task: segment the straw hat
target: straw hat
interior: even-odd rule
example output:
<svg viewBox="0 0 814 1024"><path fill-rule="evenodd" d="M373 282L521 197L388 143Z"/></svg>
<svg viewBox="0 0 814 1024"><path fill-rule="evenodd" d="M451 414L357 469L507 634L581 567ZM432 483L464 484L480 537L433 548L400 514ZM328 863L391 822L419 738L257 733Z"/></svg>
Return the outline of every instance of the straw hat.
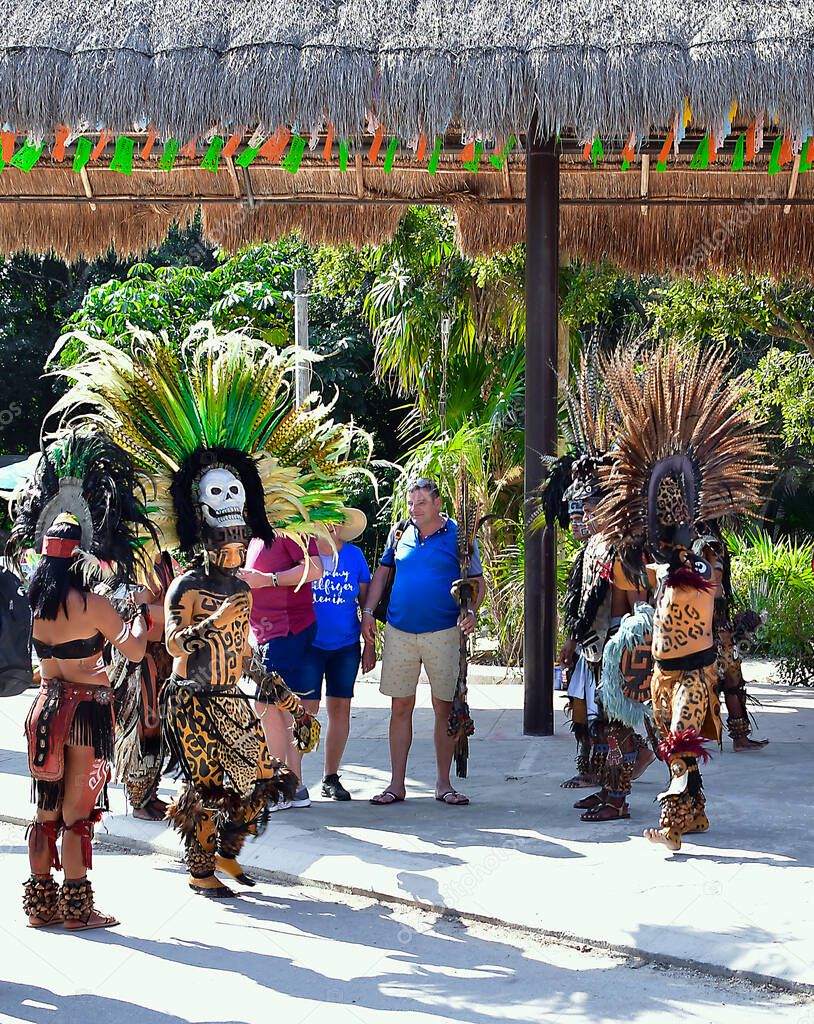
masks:
<svg viewBox="0 0 814 1024"><path fill-rule="evenodd" d="M337 526L337 537L345 542L353 541L363 533L367 525L367 519L365 515L361 510L354 508L343 508L344 518L343 523Z"/></svg>

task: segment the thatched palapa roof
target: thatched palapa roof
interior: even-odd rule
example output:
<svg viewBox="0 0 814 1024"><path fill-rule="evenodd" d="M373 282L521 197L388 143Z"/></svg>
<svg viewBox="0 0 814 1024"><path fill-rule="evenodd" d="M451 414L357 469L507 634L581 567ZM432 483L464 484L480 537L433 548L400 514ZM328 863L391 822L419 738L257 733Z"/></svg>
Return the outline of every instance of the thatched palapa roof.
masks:
<svg viewBox="0 0 814 1024"><path fill-rule="evenodd" d="M308 133L329 117L339 135L357 136L366 129L371 111L403 140L416 133L443 134L453 122L492 139L525 130L535 112L546 132L570 128L581 134L621 135L667 124L687 96L697 117L711 124L735 98L749 114L776 110L785 123L814 125L814 77L804 72L811 56L814 9L810 0L768 4L762 0L713 3L697 0L668 5L659 0L350 0L308 4L263 0L252 3L221 0L6 0L0 64L1 116L9 123L47 136L57 123L103 125L118 133L150 121L160 132L185 138L217 126L227 131L259 122L271 131L280 124L297 125Z"/></svg>
<svg viewBox="0 0 814 1024"><path fill-rule="evenodd" d="M345 0L307 5L219 0L73 0L6 0L0 54L0 122L5 122L4 163L28 138L45 146L32 171L7 166L0 175L0 249L51 249L66 256L93 256L114 244L121 252L138 252L161 239L172 220L187 220L201 203L207 236L230 248L298 227L313 239L375 241L392 233L406 201L447 202L457 209L462 240L468 249L492 249L523 237L524 138L534 116L542 133L559 134L562 155L562 245L565 253L593 258L606 254L634 268L745 265L777 271L814 268L807 229L814 191L803 169L814 115L814 75L805 72L811 57L814 2L686 2L680 5L637 0ZM310 142L296 175L280 167L281 152L263 151L244 169L235 163L248 145L258 148L283 126ZM739 171L729 172L739 133L766 125L763 149ZM116 136L137 140L132 175L109 170ZM239 140L214 172L200 167L212 136ZM80 136L95 142L104 130L112 137L79 172L71 169ZM198 143L167 172L159 169L164 142ZM709 132L719 157L708 169L689 168L696 149ZM485 144L477 173L464 168L459 151L474 138ZM788 150L778 174L766 173L776 136ZM502 167L488 162L514 133L520 141ZM673 144L666 171L656 174L655 163L671 130ZM445 139L436 174L427 171L435 137ZM633 138L631 169L621 172L620 151ZM598 138L604 146L584 161L582 145ZM374 161L370 149L377 132L382 148Z"/></svg>

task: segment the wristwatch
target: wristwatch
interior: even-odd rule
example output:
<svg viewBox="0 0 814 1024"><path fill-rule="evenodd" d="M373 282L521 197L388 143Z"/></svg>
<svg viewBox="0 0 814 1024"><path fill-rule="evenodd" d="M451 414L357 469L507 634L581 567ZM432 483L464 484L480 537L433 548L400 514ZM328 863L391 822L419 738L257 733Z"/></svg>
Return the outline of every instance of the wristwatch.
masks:
<svg viewBox="0 0 814 1024"><path fill-rule="evenodd" d="M365 607L361 609L362 613L362 615L369 615L372 617L374 613L374 609L367 607Z"/></svg>
<svg viewBox="0 0 814 1024"><path fill-rule="evenodd" d="M271 576L272 586L275 588L279 587L278 576L276 572L271 572Z"/></svg>

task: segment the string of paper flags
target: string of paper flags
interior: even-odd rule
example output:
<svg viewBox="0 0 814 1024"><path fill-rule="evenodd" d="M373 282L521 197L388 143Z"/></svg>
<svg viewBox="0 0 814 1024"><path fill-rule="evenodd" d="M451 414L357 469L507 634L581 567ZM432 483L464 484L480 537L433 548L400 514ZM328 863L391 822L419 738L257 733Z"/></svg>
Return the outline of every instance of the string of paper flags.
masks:
<svg viewBox="0 0 814 1024"><path fill-rule="evenodd" d="M236 157L244 135L239 131L226 138L216 135L199 147L197 138L191 138L183 147L177 137L165 140L157 166L159 170L171 171L179 157L195 160L201 154L200 167L213 173L219 172L222 160L233 157L237 167L248 167L259 157L296 175L300 167L310 140L286 128L280 128L268 138L251 137ZM113 136L112 132L103 129L94 143L84 135L76 136L71 166L74 172L81 173L87 165L99 159L110 143L115 146L108 168L125 175L133 174L134 160L149 160L157 140L157 133L149 126L145 142L126 135ZM18 134L6 128L0 134L0 172L8 165L29 173L46 153L45 143L23 138L18 147ZM444 141L440 135L435 139L431 149L425 136L420 136L415 147L415 158L421 163L428 157L427 170L432 176L437 172ZM462 147L457 157L464 169L477 173L484 155L484 143L473 141ZM67 155L66 148L71 140L70 128L64 125L57 127L50 155L52 161L63 164ZM512 134L507 141L494 149L487 159L497 169L502 169L509 154L518 142ZM385 140L384 127L379 125L367 152L367 159L372 164L378 164ZM387 143L382 163L385 173L392 173L400 143L398 137L391 137ZM343 140L338 145L338 169L343 172L350 170L350 142ZM329 124L322 157L327 163L333 159L334 128Z"/></svg>
<svg viewBox="0 0 814 1024"><path fill-rule="evenodd" d="M814 167L814 134L806 128L800 130L794 138L789 131L776 135L769 158L768 173L771 177L800 155L799 173L803 173ZM737 103L733 102L726 116L722 118L717 126L707 132L700 140L689 164L691 170L704 170L717 161L719 151L723 143L733 132L733 124L737 111ZM760 114L752 119L746 128L738 133L730 168L734 172L742 170L763 150L764 115ZM686 137L686 130L692 119L689 101L685 100L683 112L674 116L656 162L656 172L666 171L671 152L678 154L680 145ZM600 136L596 134L586 142L583 148L583 160L592 162L594 167L606 157ZM636 134L632 131L621 153L621 171L627 171L635 159Z"/></svg>
<svg viewBox="0 0 814 1024"><path fill-rule="evenodd" d="M164 140L156 166L160 170L171 172L179 157L194 161L200 157L199 167L216 174L221 169L221 162L233 158L236 165L247 169L258 157L295 175L299 171L307 149L314 150L320 140L318 131L307 137L283 126L270 136L257 132L245 142L242 129L227 137L216 135L200 140L195 136L182 145L178 138ZM73 132L66 125L56 127L49 157L58 164L66 162L68 144L73 144L71 167L77 174L101 157L110 144L114 146L108 169L127 175L133 174L134 162L150 160L159 134L149 125L145 137L137 139L102 129L95 140ZM774 138L767 174L774 175L799 154L801 174L814 166L814 133L803 128L793 137L789 131ZM0 134L0 172L9 165L29 173L46 154L45 141L33 141L5 127ZM701 138L688 167L701 171L716 162L724 140L731 135L738 104L733 103L725 116ZM473 139L462 146L456 157L462 168L476 174L485 159L499 171L518 142L512 134L487 155L485 143ZM763 150L764 115L758 115L737 136L730 170L739 172ZM365 156L372 166L381 162L385 173L393 173L400 144L398 136L387 138L383 124L377 124ZM687 100L682 111L673 118L656 162L656 172L666 171L671 153L677 155L693 116ZM442 135L430 141L423 135L411 142L415 161L426 164L429 175L436 175L444 143ZM595 167L605 159L605 149L599 133L585 140L582 156ZM621 153L621 171L629 170L636 157L637 135L632 131ZM338 144L338 171L347 173L351 166L351 142L341 139ZM325 163L334 160L335 137L333 126L328 124L322 156Z"/></svg>

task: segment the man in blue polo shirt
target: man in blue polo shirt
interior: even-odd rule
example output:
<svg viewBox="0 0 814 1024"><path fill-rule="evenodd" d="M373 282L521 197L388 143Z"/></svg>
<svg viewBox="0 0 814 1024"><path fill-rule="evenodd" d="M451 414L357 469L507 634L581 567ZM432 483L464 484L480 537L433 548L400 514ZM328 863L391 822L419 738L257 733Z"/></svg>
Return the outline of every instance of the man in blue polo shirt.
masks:
<svg viewBox="0 0 814 1024"><path fill-rule="evenodd" d="M372 613L382 595L391 573L395 573L388 607L380 690L392 700L390 728L391 780L387 788L370 802L380 806L404 801L407 759L412 739L412 719L419 673L423 664L430 682L435 720L434 736L437 762L436 799L450 805L468 804L468 798L454 790L449 777L455 740L447 735L447 725L457 681L461 632L469 635L476 626L476 612L482 601L485 589L477 544L472 558L469 576L478 580L478 594L474 609L464 615L449 590L460 575L456 523L442 512L442 501L437 484L422 477L408 486L407 503L410 519L398 537L396 527L391 530L382 558L371 582L363 612L362 633L372 643L377 628Z"/></svg>

